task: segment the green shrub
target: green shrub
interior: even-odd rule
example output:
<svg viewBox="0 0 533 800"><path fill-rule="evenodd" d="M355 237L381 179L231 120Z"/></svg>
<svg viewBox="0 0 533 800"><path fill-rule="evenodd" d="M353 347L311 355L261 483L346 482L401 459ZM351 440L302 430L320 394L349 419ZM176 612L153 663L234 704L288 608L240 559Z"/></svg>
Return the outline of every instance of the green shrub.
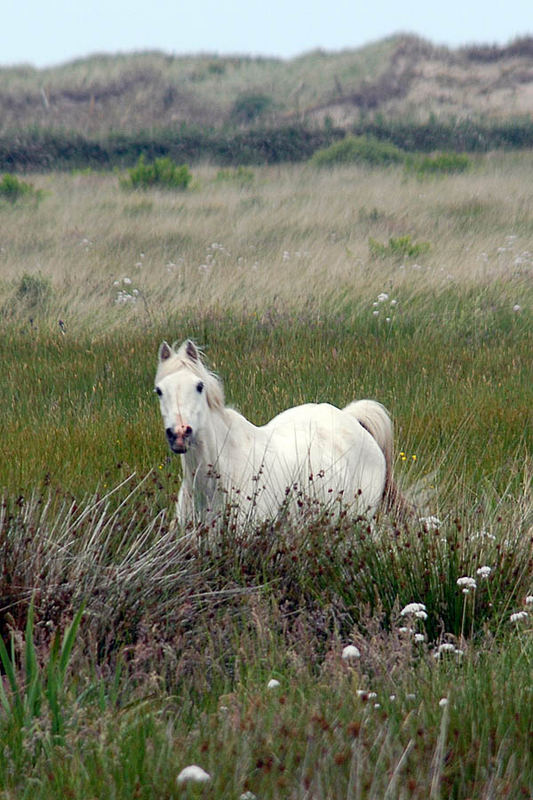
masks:
<svg viewBox="0 0 533 800"><path fill-rule="evenodd" d="M13 204L22 199L32 200L39 202L43 196L43 190L37 190L30 184L20 180L15 176L9 173L5 173L0 183L0 198L4 199Z"/></svg>
<svg viewBox="0 0 533 800"><path fill-rule="evenodd" d="M405 162L405 167L408 172L413 173L418 177L422 178L427 177L462 173L468 170L471 166L471 161L465 153L443 152L433 156L427 155L423 156L415 155L408 157Z"/></svg>
<svg viewBox="0 0 533 800"><path fill-rule="evenodd" d="M407 258L415 258L431 249L428 242L414 243L409 235L397 237L390 237L388 244L383 244L371 237L369 239L369 247L371 255L378 258L392 258L400 260Z"/></svg>
<svg viewBox="0 0 533 800"><path fill-rule="evenodd" d="M158 188L183 190L187 188L193 177L186 165L177 166L169 157L156 158L153 163L147 164L143 155L141 155L135 167L128 169L129 176L120 181L122 187L128 189L146 189L154 187Z"/></svg>
<svg viewBox="0 0 533 800"><path fill-rule="evenodd" d="M314 153L311 159L311 163L320 167L329 167L341 164L362 163L374 166L386 166L401 163L404 159L404 155L401 150L389 142L381 141L372 137L362 136L357 137L347 136L346 138Z"/></svg>

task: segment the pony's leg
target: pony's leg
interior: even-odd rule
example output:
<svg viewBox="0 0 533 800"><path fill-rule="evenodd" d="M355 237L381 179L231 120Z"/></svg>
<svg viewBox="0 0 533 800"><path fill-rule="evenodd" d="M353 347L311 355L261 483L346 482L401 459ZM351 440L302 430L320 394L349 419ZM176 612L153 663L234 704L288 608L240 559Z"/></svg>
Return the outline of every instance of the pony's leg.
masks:
<svg viewBox="0 0 533 800"><path fill-rule="evenodd" d="M193 519L193 506L192 499L189 492L186 489L183 482L178 493L178 498L176 504L176 519L178 524L183 527L189 521Z"/></svg>

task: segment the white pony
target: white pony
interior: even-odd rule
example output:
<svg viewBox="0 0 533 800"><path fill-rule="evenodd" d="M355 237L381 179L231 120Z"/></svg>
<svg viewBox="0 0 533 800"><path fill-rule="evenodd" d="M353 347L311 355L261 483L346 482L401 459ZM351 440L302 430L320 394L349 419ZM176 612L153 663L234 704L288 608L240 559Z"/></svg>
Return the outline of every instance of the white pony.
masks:
<svg viewBox="0 0 533 800"><path fill-rule="evenodd" d="M235 410L225 406L221 380L206 368L194 343L188 339L177 349L164 342L160 348L155 384L169 446L172 451L182 456L183 478L177 502L177 516L180 524L201 522L233 505L241 523L248 519L260 521L275 519L282 508L291 515L302 509L345 508L351 514L372 516L380 506L389 509L405 505L392 479L392 424L385 407L371 400L354 401L341 410L327 403L301 405L282 412L262 427L257 427Z"/></svg>

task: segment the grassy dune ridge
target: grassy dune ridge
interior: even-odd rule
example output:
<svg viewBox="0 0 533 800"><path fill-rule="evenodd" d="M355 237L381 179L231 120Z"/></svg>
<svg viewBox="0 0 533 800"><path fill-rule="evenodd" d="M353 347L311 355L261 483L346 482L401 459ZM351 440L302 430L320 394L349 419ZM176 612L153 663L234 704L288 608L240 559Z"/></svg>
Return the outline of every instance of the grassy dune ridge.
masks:
<svg viewBox="0 0 533 800"><path fill-rule="evenodd" d="M288 60L237 55L228 57L211 54L174 56L156 51L114 55L95 55L51 68L37 69L22 65L0 69L2 83L0 132L10 132L31 128L76 131L95 137L111 131L145 131L160 126L177 130L182 125L204 127L232 127L300 121L313 124L334 123L345 128L378 115L415 121L428 119L431 115L442 119L459 118L511 119L531 114L531 57L533 50L532 36L521 37L503 47L478 45L452 50L409 35L395 35L354 50L331 52L316 50Z"/></svg>
<svg viewBox="0 0 533 800"><path fill-rule="evenodd" d="M531 550L531 288L533 228L530 199L531 159L523 154L481 158L469 174L421 181L396 168L315 170L310 166L256 169L248 176L206 165L194 170L194 185L184 193L123 192L116 176L93 173L36 175L31 181L46 194L38 204L1 205L0 400L2 406L0 631L4 642L0 699L0 797L242 797L459 798L528 797L533 789L530 730L533 592ZM259 425L287 406L313 400L345 404L355 397L374 397L388 406L395 423L396 473L400 482L421 504L419 517L402 524L305 517L290 526L280 520L239 534L224 517L210 530L178 531L171 525L173 500L179 486L179 461L169 458L152 386L158 343L191 336L225 382L227 401ZM211 781L197 788L175 782L180 769L194 762L209 772ZM411 602L424 603L426 616L401 612ZM341 657L346 644L356 645L360 655L350 661ZM419 255L398 252L406 236ZM457 581L465 576L477 583L465 593ZM371 240L382 243L382 258L372 253Z"/></svg>

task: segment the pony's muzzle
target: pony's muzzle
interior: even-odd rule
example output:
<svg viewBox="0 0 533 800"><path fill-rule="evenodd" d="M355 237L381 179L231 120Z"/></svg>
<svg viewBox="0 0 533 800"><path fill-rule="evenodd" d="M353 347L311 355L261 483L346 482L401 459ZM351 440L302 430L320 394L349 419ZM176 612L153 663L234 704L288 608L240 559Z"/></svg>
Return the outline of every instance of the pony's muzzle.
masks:
<svg viewBox="0 0 533 800"><path fill-rule="evenodd" d="M192 433L192 429L189 425L181 424L174 429L170 428L166 429L167 440L172 451L179 454L183 454L187 451Z"/></svg>

